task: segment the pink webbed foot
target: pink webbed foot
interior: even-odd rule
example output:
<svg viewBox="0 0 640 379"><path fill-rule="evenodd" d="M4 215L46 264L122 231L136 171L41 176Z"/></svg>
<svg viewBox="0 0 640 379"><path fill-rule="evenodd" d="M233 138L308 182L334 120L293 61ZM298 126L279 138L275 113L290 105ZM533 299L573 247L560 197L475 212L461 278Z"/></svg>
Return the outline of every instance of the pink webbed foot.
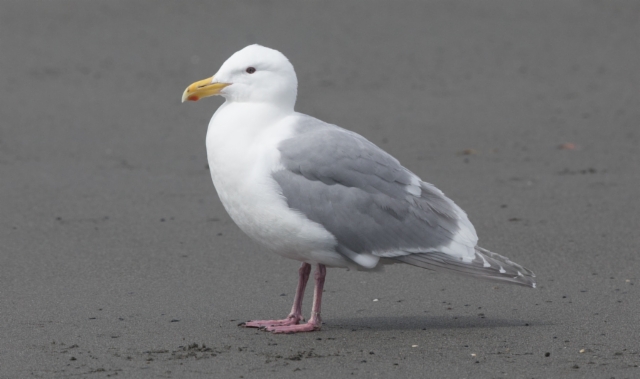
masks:
<svg viewBox="0 0 640 379"><path fill-rule="evenodd" d="M311 266L307 263L303 263L299 271L299 281L291 313L286 319L278 320L254 320L239 324L239 326L258 328L278 334L282 334L317 331L321 328L320 308L324 282L326 273L326 267L320 263L315 273L315 279L314 298L311 318L307 323L299 324L303 320L301 311L302 305L302 301L306 284L310 273Z"/></svg>
<svg viewBox="0 0 640 379"><path fill-rule="evenodd" d="M308 322L303 324L287 325L278 325L268 326L263 329L270 332L276 334L286 334L302 332L310 332L320 330L321 326L321 321L318 319L312 319Z"/></svg>
<svg viewBox="0 0 640 379"><path fill-rule="evenodd" d="M249 321L239 324L239 326L255 328L261 328L281 326L290 326L297 325L302 319L302 317L290 316L285 319L275 320L255 320Z"/></svg>

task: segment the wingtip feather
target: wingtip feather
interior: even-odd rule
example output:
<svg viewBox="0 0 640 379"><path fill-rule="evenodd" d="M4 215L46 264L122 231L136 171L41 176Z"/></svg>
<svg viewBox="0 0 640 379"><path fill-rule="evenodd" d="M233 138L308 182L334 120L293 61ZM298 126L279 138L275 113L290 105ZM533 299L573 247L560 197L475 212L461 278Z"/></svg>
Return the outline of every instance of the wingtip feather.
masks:
<svg viewBox="0 0 640 379"><path fill-rule="evenodd" d="M481 279L495 281L534 288L536 288L535 274L530 270L518 264L503 256L477 246L475 247L476 258L468 263L460 260L455 257L440 252L417 253L396 257L394 259L413 265L424 268L449 272L471 276Z"/></svg>

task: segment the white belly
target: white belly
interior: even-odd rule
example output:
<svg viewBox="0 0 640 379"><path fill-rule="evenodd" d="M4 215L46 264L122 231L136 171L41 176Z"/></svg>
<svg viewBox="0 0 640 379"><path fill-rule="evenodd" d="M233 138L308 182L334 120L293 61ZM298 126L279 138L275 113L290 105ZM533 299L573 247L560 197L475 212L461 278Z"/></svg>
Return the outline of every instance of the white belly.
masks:
<svg viewBox="0 0 640 379"><path fill-rule="evenodd" d="M280 154L277 148L277 144L292 133L291 121L286 119L276 122L265 128L264 123L253 125L242 124L242 120L234 119L229 122L219 115L220 111L212 118L207 135L207 152L213 182L222 203L234 222L249 236L275 253L293 259L310 263L320 263L332 266L345 266L349 263L334 251L335 239L324 227L308 219L298 212L290 209L281 194L279 186L271 177L271 173L282 168L279 162Z"/></svg>

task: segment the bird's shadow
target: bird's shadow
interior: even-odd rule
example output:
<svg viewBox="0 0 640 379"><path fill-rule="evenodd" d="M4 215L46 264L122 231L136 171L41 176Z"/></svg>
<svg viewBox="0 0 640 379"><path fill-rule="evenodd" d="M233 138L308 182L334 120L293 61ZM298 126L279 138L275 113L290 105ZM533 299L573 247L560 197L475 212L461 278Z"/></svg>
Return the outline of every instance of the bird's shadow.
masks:
<svg viewBox="0 0 640 379"><path fill-rule="evenodd" d="M446 317L442 316L397 316L395 317L370 317L342 318L325 320L325 324L332 329L369 330L427 330L450 329L485 328L508 327L520 327L525 328L535 326L542 326L546 323L535 322L516 319L484 318L473 316Z"/></svg>

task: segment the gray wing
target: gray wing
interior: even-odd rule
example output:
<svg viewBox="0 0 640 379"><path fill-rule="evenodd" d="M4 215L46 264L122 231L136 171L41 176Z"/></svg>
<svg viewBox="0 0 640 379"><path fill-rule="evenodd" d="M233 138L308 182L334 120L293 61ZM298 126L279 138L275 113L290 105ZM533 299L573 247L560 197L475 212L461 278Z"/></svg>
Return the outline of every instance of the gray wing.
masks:
<svg viewBox="0 0 640 379"><path fill-rule="evenodd" d="M394 158L360 135L307 116L302 117L292 138L282 141L279 146L283 169L273 173L273 177L279 185L290 208L296 209L310 219L320 224L336 237L337 242L336 251L357 263L366 266L361 258L366 255L376 257L374 266L379 257L396 258L401 261L423 267L437 269L451 261L447 269L468 274L469 267L479 264L486 271L486 260L480 260L476 247L477 239L475 230L462 210L433 185L423 182Z"/></svg>
<svg viewBox="0 0 640 379"><path fill-rule="evenodd" d="M334 234L340 245L356 253L375 253L382 256L394 255L394 251L438 251L441 247L450 245L468 221L464 212L434 186L423 182L391 156L361 136L315 119L309 118L304 120L296 135L280 143L281 162L285 169L275 172L273 176L280 186L289 206L299 211ZM473 229L462 243L471 249L475 246L477 238Z"/></svg>

